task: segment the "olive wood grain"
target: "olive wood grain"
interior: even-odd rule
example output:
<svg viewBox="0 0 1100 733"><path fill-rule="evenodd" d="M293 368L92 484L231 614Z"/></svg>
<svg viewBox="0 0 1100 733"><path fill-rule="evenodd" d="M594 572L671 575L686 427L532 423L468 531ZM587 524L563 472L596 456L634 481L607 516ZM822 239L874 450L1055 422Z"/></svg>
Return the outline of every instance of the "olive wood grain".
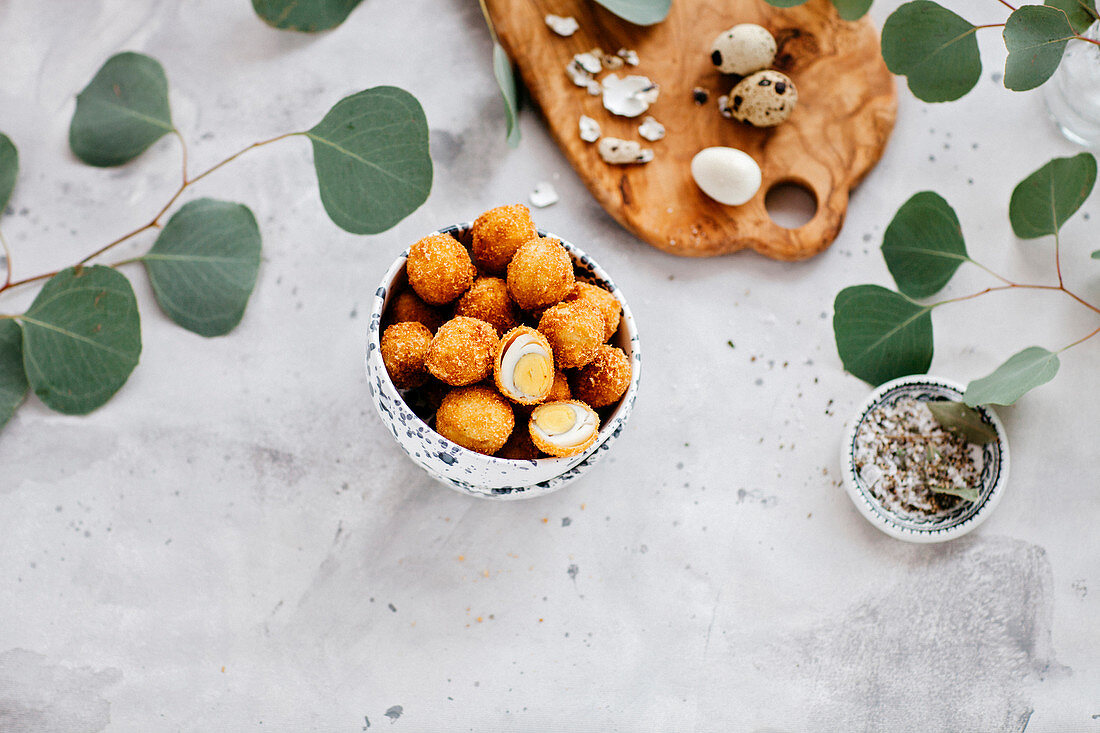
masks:
<svg viewBox="0 0 1100 733"><path fill-rule="evenodd" d="M652 27L630 25L589 0L485 0L496 32L546 119L552 135L592 194L615 219L643 240L663 250L682 256L711 256L748 248L779 260L802 260L826 249L839 234L851 190L880 158L896 119L896 86L881 57L877 32L868 18L854 23L841 20L828 0L813 0L797 8L777 9L760 0L674 0L668 19ZM773 67L789 75L799 90L799 104L786 124L761 130L719 116L716 98L729 92L736 78L718 73L709 59L710 43L722 30L745 21L760 24L774 33L779 49ZM563 71L573 55L597 47L612 53L621 47L636 50L642 63L636 67L625 66L609 73L646 75L661 86L660 97L648 112L668 128L665 139L650 144L636 134L640 118L618 118L605 110L599 98L574 85ZM718 145L738 148L752 155L763 168L763 186L754 198L740 207L725 206L706 197L691 179L690 160L701 148ZM604 135L639 141L655 151L655 160L645 165L613 166L601 161L595 144L579 139L578 120L581 113L597 119ZM817 212L799 229L785 229L772 221L765 208L766 192L781 182L804 186L816 198ZM558 37L544 23L546 13L576 17L581 27L571 38ZM707 89L711 98L703 105L694 104L691 91L698 86Z"/></svg>

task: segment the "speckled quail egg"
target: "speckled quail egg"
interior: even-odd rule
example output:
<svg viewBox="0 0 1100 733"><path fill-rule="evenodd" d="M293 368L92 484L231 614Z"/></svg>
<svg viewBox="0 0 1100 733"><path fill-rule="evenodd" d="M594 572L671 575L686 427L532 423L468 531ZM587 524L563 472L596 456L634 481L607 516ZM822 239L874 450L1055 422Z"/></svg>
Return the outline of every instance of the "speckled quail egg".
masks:
<svg viewBox="0 0 1100 733"><path fill-rule="evenodd" d="M745 78L732 89L729 96L729 107L733 118L757 127L772 127L780 124L789 118L797 103L798 97L797 89L787 76L775 70L765 70L753 74Z"/></svg>
<svg viewBox="0 0 1100 733"><path fill-rule="evenodd" d="M592 445L597 438L599 426L599 418L592 408L582 402L573 400L547 403L537 406L532 412L529 422L529 429L532 440L539 449L553 456L565 457L579 454Z"/></svg>
<svg viewBox="0 0 1100 733"><path fill-rule="evenodd" d="M495 361L494 380L501 393L512 401L522 404L535 404L545 399L550 391L555 379L554 357L549 343L543 335L534 329L526 326L520 326L506 333L501 340Z"/></svg>
<svg viewBox="0 0 1100 733"><path fill-rule="evenodd" d="M747 23L737 25L721 33L713 42L711 48L711 60L720 72L728 74L747 75L772 65L777 49L776 41L769 31L756 24Z"/></svg>

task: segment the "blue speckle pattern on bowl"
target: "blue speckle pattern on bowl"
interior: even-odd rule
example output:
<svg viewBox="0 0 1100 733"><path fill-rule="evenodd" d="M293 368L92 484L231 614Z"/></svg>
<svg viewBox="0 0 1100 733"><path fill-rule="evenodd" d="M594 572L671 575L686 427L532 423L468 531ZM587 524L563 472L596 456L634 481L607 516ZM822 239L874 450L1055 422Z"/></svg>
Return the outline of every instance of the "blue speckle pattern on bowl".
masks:
<svg viewBox="0 0 1100 733"><path fill-rule="evenodd" d="M855 470L855 437L870 412L879 405L891 405L906 397L920 401L941 400L960 401L963 393L961 386L938 378L921 375L898 379L883 385L866 401L848 428L844 445L843 465L846 487L860 511L880 529L900 539L917 542L937 542L961 536L981 523L998 503L1007 479L1008 467L1008 444L1003 426L994 412L984 405L977 408L984 422L996 431L999 439L982 447L983 464L980 476L979 497L975 502L959 502L952 510L932 516L895 512L883 506Z"/></svg>
<svg viewBox="0 0 1100 733"><path fill-rule="evenodd" d="M601 427L597 442L581 454L565 458L545 458L527 461L502 459L470 451L442 437L412 411L390 379L379 350L383 314L394 284L401 284L407 250L397 259L374 294L368 328L366 364L370 394L382 420L403 450L434 479L462 493L489 499L518 499L547 494L575 480L603 457L620 434L634 404L640 377L641 349L632 315L620 291L602 269L577 247L561 240L573 258L577 277L601 285L615 295L624 309L620 329L613 342L630 355L632 366L631 384L621 401ZM464 241L471 224L465 223L440 230ZM539 230L540 236L556 236Z"/></svg>

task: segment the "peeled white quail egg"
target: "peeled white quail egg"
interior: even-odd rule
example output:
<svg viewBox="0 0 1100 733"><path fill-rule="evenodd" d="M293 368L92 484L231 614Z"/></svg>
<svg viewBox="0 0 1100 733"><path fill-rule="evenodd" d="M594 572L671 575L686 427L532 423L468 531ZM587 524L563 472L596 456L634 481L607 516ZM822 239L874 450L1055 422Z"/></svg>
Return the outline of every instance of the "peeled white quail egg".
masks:
<svg viewBox="0 0 1100 733"><path fill-rule="evenodd" d="M522 325L508 333L502 338L494 376L498 387L502 394L512 400L524 404L533 404L545 399L553 384L555 374L554 361L550 346L545 337L534 329Z"/></svg>
<svg viewBox="0 0 1100 733"><path fill-rule="evenodd" d="M772 65L777 49L776 41L768 30L756 24L747 23L736 25L721 33L713 42L711 48L711 60L721 73L747 75Z"/></svg>
<svg viewBox="0 0 1100 733"><path fill-rule="evenodd" d="M599 417L588 405L578 401L562 401L539 405L533 410L529 424L532 440L539 449L551 455L562 457L578 454L591 446L597 437L599 426Z"/></svg>
<svg viewBox="0 0 1100 733"><path fill-rule="evenodd" d="M692 177L705 194L722 204L735 206L743 204L753 198L761 186L762 178L761 169L754 159L746 153L738 149L726 147L709 147L697 153L692 160L691 169Z"/></svg>
<svg viewBox="0 0 1100 733"><path fill-rule="evenodd" d="M734 86L729 95L729 108L733 118L757 127L772 127L780 124L789 118L797 103L798 93L793 83L786 75L774 70L765 70L750 75Z"/></svg>

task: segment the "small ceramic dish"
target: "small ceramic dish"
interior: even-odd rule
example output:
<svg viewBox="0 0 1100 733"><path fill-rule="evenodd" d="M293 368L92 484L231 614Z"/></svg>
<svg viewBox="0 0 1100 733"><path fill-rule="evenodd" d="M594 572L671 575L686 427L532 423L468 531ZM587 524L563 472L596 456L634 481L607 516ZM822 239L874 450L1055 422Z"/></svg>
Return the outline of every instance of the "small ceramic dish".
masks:
<svg viewBox="0 0 1100 733"><path fill-rule="evenodd" d="M960 502L953 508L935 515L897 512L887 508L875 496L855 469L855 448L856 436L862 423L873 409L882 405L891 405L904 396L920 401L941 400L960 401L964 391L963 386L949 380L925 375L914 375L890 381L875 389L859 408L846 428L841 448L841 462L844 486L849 496L862 515L878 529L897 539L918 543L935 543L954 539L968 533L987 519L1002 497L1009 471L1009 447L1004 427L995 413L985 405L977 408L984 422L995 430L998 439L983 446L978 500L974 502Z"/></svg>
<svg viewBox="0 0 1100 733"><path fill-rule="evenodd" d="M390 297L408 284L405 270L407 250L400 255L389 268L373 297L368 332L366 366L371 396L381 418L397 442L410 458L436 480L462 493L489 499L519 499L548 494L576 480L605 455L620 434L633 408L639 384L641 356L640 344L633 316L623 295L603 269L579 248L555 235L540 230L538 235L560 239L573 259L577 279L598 284L612 293L622 306L620 328L609 343L622 349L631 362L631 380L627 391L610 413L600 410L603 419L596 442L580 454L564 458L542 458L535 460L513 460L484 455L459 446L436 432L406 403L390 378L380 354L380 340L383 317ZM468 247L470 222L438 230L450 234Z"/></svg>

